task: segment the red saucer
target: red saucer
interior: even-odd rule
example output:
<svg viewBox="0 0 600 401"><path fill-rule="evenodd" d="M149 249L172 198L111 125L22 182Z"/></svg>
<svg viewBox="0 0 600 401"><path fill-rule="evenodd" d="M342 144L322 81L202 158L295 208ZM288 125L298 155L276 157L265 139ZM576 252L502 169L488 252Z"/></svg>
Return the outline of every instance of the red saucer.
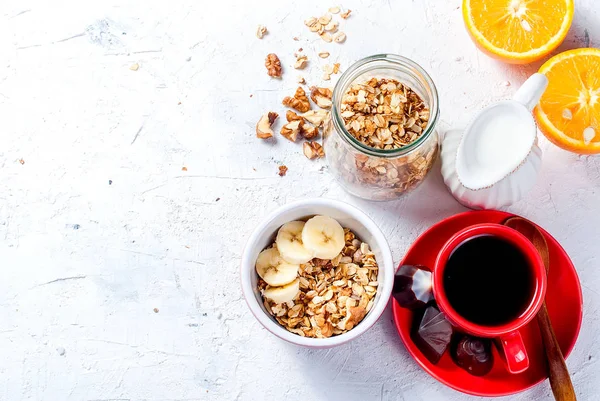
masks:
<svg viewBox="0 0 600 401"><path fill-rule="evenodd" d="M482 377L473 376L454 364L447 351L436 366L428 361L411 339L410 332L413 312L401 307L392 299L393 314L397 330L409 353L422 368L439 381L461 392L479 396L504 396L513 394L529 389L547 378L547 370L543 347L536 319L520 330L530 359L530 367L523 373L517 375L508 373L496 349L494 348L494 366L490 373ZM546 303L555 333L565 358L570 354L578 336L582 319L582 293L576 270L567 254L557 241L544 230L540 228L548 243L551 265L549 269ZM481 223L501 223L513 214L497 211L474 211L456 215L437 223L420 236L408 251L401 264L433 266L437 253L445 242L457 231L468 226Z"/></svg>

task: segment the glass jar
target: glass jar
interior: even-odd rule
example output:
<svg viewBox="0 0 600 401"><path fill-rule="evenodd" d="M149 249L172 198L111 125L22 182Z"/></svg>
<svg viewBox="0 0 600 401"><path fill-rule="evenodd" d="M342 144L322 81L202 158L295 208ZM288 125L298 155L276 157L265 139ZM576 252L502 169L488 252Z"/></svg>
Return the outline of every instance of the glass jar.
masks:
<svg viewBox="0 0 600 401"><path fill-rule="evenodd" d="M324 148L330 171L347 191L356 196L371 200L389 200L397 198L417 187L431 169L438 155L438 137L436 126L439 119L439 111L437 90L431 78L419 65L408 59L397 55L383 54L368 57L358 61L342 74L334 89L330 117L326 122L324 130ZM420 136L411 143L401 148L393 149L377 149L364 144L350 134L346 128L340 111L342 98L351 85L364 83L373 77L395 79L406 85L419 95L431 112L428 123Z"/></svg>

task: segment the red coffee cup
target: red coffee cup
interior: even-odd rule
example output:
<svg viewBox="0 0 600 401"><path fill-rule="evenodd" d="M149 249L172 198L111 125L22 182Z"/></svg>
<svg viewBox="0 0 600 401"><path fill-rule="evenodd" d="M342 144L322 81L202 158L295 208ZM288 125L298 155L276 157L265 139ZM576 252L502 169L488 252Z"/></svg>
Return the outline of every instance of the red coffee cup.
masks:
<svg viewBox="0 0 600 401"><path fill-rule="evenodd" d="M495 339L496 344L501 348L507 368L510 373L521 373L529 367L529 359L519 330L535 317L542 305L545 295L547 284L546 272L541 257L533 245L525 236L513 229L499 224L480 224L465 228L452 236L442 248L436 260L432 274L432 284L433 294L439 308L450 322L460 330L475 336ZM526 259L534 284L529 305L525 311L512 321L496 326L485 326L474 323L464 318L453 309L446 295L443 283L444 277L444 270L453 251L466 241L482 235L491 235L503 239L519 250Z"/></svg>

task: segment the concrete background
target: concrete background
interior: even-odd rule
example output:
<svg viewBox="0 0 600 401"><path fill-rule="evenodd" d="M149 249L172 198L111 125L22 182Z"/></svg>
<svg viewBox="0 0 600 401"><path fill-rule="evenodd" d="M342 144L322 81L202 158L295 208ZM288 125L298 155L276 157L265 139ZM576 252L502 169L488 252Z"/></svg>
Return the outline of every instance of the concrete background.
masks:
<svg viewBox="0 0 600 401"><path fill-rule="evenodd" d="M310 68L302 73L311 84L320 83L320 65L339 61L343 70L359 58L379 52L399 53L416 61L432 74L440 92L443 126L455 125L489 102L509 97L540 64L515 68L492 60L478 52L463 29L459 0L345 1L342 5L354 11L341 25L348 37L344 45L324 43L305 28L304 19L324 13L331 4L317 1L83 1L3 0L0 7L0 400L9 400L458 400L473 399L436 382L410 359L394 330L389 309L368 333L355 342L335 349L313 351L289 345L272 336L253 319L240 293L238 266L245 240L255 225L275 207L300 198L322 196L344 200L365 210L387 234L396 262L416 237L434 222L463 210L446 191L437 167L421 188L397 202L373 203L347 196L328 173L324 161L307 161L299 146L278 137L275 144L255 139L254 124L266 110L284 111L279 101L296 88L293 52L302 46L310 59ZM597 254L600 222L600 158L572 155L540 138L545 158L539 182L530 195L508 209L540 223L561 242L573 259L582 282L585 307L581 335L568 363L580 400L600 400L600 268ZM561 49L600 45L600 4L595 0L578 0L573 27ZM269 79L262 62L268 52L278 53L286 70L282 81ZM551 400L550 386L546 383L509 400ZM254 35L258 23L268 26L269 34L260 41ZM290 167L286 177L277 176L278 164ZM316 56L323 49L332 54L325 62Z"/></svg>

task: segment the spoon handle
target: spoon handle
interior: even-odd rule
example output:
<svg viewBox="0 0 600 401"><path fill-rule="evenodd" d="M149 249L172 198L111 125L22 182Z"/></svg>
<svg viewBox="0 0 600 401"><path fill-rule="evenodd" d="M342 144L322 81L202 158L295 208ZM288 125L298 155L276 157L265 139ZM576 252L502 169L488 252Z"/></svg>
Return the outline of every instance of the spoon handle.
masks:
<svg viewBox="0 0 600 401"><path fill-rule="evenodd" d="M552 328L545 301L537 316L539 328L544 345L546 353L549 371L549 379L551 388L553 392L554 396L557 401L576 401L576 396L564 358L554 332Z"/></svg>

